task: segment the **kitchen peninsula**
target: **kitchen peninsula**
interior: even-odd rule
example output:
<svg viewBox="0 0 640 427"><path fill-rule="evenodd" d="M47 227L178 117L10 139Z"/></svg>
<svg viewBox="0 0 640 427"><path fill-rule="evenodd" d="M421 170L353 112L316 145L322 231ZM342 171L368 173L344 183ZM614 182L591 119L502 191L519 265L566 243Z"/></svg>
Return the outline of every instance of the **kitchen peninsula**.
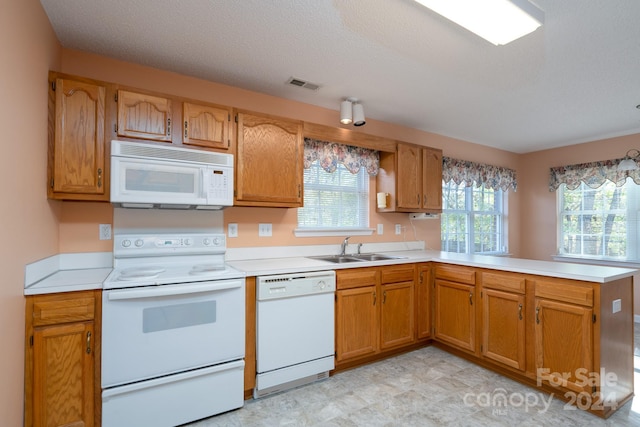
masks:
<svg viewBox="0 0 640 427"><path fill-rule="evenodd" d="M227 255L230 265L247 273L247 325L256 320L250 316L255 312L255 276L333 269L337 275L336 320L336 372L431 344L513 379L544 391L604 418L608 417L633 396L633 279L635 269L419 250L407 243L364 246L362 252L382 252L397 258L371 262L332 263L311 258L321 253L311 247L231 249ZM411 303L393 313L380 302L376 305L376 295L383 295L387 286L400 281L411 290L405 300ZM353 304L353 295L362 295L372 294L367 306ZM245 370L245 393L253 388L250 362ZM247 330L247 355L254 347L255 331ZM363 338L361 331L374 332ZM354 342L361 343L359 348L352 347Z"/></svg>

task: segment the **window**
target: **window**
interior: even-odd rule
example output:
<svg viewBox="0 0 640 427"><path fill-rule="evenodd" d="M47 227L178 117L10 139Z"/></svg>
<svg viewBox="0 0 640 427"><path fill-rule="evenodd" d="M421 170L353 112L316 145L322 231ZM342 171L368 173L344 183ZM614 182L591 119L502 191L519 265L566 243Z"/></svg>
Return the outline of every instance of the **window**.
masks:
<svg viewBox="0 0 640 427"><path fill-rule="evenodd" d="M343 164L339 163L335 171L331 173L325 171L320 165L320 161L314 161L309 168L304 170L304 207L298 209L298 228L323 228L327 229L356 228L367 228L369 224L369 175L363 166L356 174L352 174Z"/></svg>
<svg viewBox="0 0 640 427"><path fill-rule="evenodd" d="M640 241L637 235L638 229L637 225L640 196L640 187L628 179L622 186L618 187L612 181L607 181L596 189L591 188L583 182L574 190L567 189L565 184L561 185L557 192L559 212L558 229L559 255L575 256L611 260L625 261L638 259L638 245Z"/></svg>
<svg viewBox="0 0 640 427"><path fill-rule="evenodd" d="M443 211L441 217L441 250L450 252L488 254L499 254L506 253L506 210L506 191L486 188L482 185L475 185L469 186L464 183L458 184L450 180L447 184L443 182Z"/></svg>

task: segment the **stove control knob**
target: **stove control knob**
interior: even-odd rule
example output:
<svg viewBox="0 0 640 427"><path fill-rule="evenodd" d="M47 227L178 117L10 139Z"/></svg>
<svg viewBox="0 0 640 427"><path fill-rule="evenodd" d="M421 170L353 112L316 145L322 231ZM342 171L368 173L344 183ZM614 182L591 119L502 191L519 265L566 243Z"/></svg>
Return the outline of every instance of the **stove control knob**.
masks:
<svg viewBox="0 0 640 427"><path fill-rule="evenodd" d="M209 246L211 242L209 238L205 238L203 239L203 243L205 246Z"/></svg>
<svg viewBox="0 0 640 427"><path fill-rule="evenodd" d="M324 281L320 281L318 284L318 286L320 290L324 290L326 286L326 285Z"/></svg>
<svg viewBox="0 0 640 427"><path fill-rule="evenodd" d="M187 246L188 246L192 245L193 241L191 238L187 238L184 240L184 244Z"/></svg>
<svg viewBox="0 0 640 427"><path fill-rule="evenodd" d="M127 248L131 246L131 241L127 239L126 239L122 241L121 244L123 247Z"/></svg>
<svg viewBox="0 0 640 427"><path fill-rule="evenodd" d="M141 239L137 239L135 242L135 246L138 247L142 247L144 243L145 242Z"/></svg>
<svg viewBox="0 0 640 427"><path fill-rule="evenodd" d="M219 246L220 244L220 239L216 237L216 238L213 239L213 242L214 246Z"/></svg>

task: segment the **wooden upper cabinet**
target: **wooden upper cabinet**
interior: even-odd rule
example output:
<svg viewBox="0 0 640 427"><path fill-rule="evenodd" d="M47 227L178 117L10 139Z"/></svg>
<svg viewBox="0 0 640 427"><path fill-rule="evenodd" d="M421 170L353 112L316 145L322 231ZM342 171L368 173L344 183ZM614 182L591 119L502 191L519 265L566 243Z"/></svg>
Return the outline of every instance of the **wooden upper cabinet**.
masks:
<svg viewBox="0 0 640 427"><path fill-rule="evenodd" d="M422 209L433 212L442 210L442 151L435 149L423 147L422 152Z"/></svg>
<svg viewBox="0 0 640 427"><path fill-rule="evenodd" d="M222 150L227 150L231 149L230 121L233 109L225 107L218 107L188 102L183 102L183 144L212 148Z"/></svg>
<svg viewBox="0 0 640 427"><path fill-rule="evenodd" d="M106 86L83 79L79 80L56 77L52 75L50 88L49 123L49 176L48 197L56 199L83 200L108 200L109 196L104 186L107 182L105 166L105 120Z"/></svg>
<svg viewBox="0 0 640 427"><path fill-rule="evenodd" d="M118 90L117 95L117 135L122 137L151 140L165 142L171 142L172 112L171 106L172 102L170 98L155 96L123 90Z"/></svg>
<svg viewBox="0 0 640 427"><path fill-rule="evenodd" d="M237 112L236 194L235 204L242 206L291 207L301 207L303 203L303 122L245 112Z"/></svg>
<svg viewBox="0 0 640 427"><path fill-rule="evenodd" d="M442 212L442 150L401 142L397 142L396 153L380 152L380 171L376 179L377 191L389 194L387 207L383 208L378 207L378 212Z"/></svg>
<svg viewBox="0 0 640 427"><path fill-rule="evenodd" d="M398 144L397 151L397 207L404 209L414 209L419 210L422 205L421 201L422 195L422 181L421 177L422 163L421 148L415 145L403 144Z"/></svg>

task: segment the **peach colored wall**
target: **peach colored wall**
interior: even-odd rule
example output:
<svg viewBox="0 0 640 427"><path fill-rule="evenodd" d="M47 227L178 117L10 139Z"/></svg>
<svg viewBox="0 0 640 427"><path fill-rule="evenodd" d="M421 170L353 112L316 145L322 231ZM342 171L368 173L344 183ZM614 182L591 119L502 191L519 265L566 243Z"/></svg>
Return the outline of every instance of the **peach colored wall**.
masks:
<svg viewBox="0 0 640 427"><path fill-rule="evenodd" d="M1 236L4 243L0 248L0 269L2 276L0 287L0 335L4 349L0 353L0 423L4 426L19 426L23 424L24 320L24 265L58 253L58 227L59 203L48 201L46 194L47 126L47 71L59 65L61 50L40 3L36 0L12 0L3 2L0 17L0 49L2 56L0 63L0 124L3 151L0 157L0 180L3 184L0 211Z"/></svg>
<svg viewBox="0 0 640 427"><path fill-rule="evenodd" d="M521 156L521 162L523 166L519 171L519 187L526 196L522 199L520 208L522 213L520 236L521 257L526 258L548 260L557 253L557 223L556 192L550 192L548 187L549 181L549 171L551 167L611 159L622 158L630 148L638 148L639 134L606 139L587 143L525 154ZM634 280L634 313L640 316L640 275L635 275Z"/></svg>
<svg viewBox="0 0 640 427"><path fill-rule="evenodd" d="M62 72L185 97L332 126L338 126L338 110L330 110L173 73L72 50L63 50ZM239 223L239 237L228 241L228 247L294 245L336 243L340 238L296 238L293 233L297 220L295 209L270 209L233 207L224 210L225 227L228 222ZM449 156L514 168L518 168L518 156L512 153L387 123L368 119L364 133L440 148ZM439 220L414 221L415 233L407 214L376 214L374 206L375 180L371 180L371 211L370 226L375 228L377 224L383 224L384 234L356 238L363 242L381 241L424 240L429 248L440 248ZM73 226L65 227L61 231L61 247L89 250L102 250L96 236L91 242L79 236ZM510 251L517 255L519 251L519 193L509 193L510 228ZM273 237L258 237L257 224L262 222L273 223ZM90 219L85 225L90 237L93 229L97 230L97 222ZM400 235L394 235L394 224L402 224L404 232ZM78 205L73 207L81 214L90 206ZM92 218L86 213L85 218ZM76 241L83 241L79 246Z"/></svg>

